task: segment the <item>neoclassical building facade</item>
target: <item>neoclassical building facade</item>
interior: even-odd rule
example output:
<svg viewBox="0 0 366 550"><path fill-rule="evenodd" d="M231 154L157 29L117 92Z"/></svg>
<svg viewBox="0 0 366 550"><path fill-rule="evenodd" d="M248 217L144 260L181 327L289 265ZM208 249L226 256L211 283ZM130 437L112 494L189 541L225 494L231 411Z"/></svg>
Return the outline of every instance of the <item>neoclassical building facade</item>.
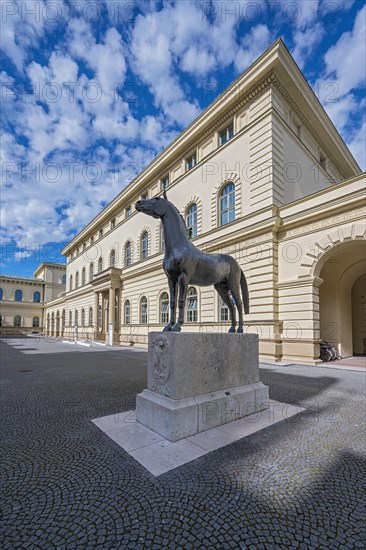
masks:
<svg viewBox="0 0 366 550"><path fill-rule="evenodd" d="M63 253L67 259L67 293L45 305L46 327L49 334L73 335L75 324L81 337L106 341L109 326L114 325L114 343L146 343L148 331L162 329L168 319L169 302L167 281L162 269L164 245L160 222L135 211L134 204L138 199L157 196L166 188L168 196L184 216L191 239L198 248L207 252L223 252L231 254L238 260L247 277L251 309L245 320L246 331L259 333L261 359L313 364L319 362L319 342L324 339L338 346L343 357L365 353L366 342L365 261L365 177L282 41L278 40L238 78L65 247ZM185 331L224 331L228 330L228 310L212 287L192 287L188 289ZM57 318L63 319L57 330L54 325Z"/></svg>
<svg viewBox="0 0 366 550"><path fill-rule="evenodd" d="M34 274L34 278L16 277L12 276L0 275L0 334L4 335L17 334L25 334L29 332L37 333L42 332L46 328L45 323L45 304L56 299L60 296L65 293L66 285L66 266L62 264L43 262L36 270Z"/></svg>

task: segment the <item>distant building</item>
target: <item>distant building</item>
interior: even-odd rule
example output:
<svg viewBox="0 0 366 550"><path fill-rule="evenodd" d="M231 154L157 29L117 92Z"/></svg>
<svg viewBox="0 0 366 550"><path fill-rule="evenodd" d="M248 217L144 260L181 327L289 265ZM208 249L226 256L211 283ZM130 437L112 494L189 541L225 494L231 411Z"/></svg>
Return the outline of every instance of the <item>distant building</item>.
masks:
<svg viewBox="0 0 366 550"><path fill-rule="evenodd" d="M61 264L47 263L42 263L37 269L34 274L36 278L29 278L0 275L0 334L8 334L34 332L42 332L44 327L44 308L47 303L58 298L61 294L65 292L66 284L66 266Z"/></svg>
<svg viewBox="0 0 366 550"><path fill-rule="evenodd" d="M221 251L233 254L247 275L251 306L250 314L245 316L246 331L259 333L261 359L313 364L319 362L319 343L323 338L338 346L343 357L366 352L365 249L365 177L282 41L278 40L238 78L65 247L63 252L67 259L67 289L65 295L45 304L48 334L71 334L76 323L82 337L105 340L110 323L115 327L115 342L146 342L149 330L161 330L169 318L168 284L162 269L163 246L160 221L134 212L134 201L158 195L164 188L185 219L194 244L208 252ZM188 290L185 331L227 331L228 311L212 287L199 288L192 285Z"/></svg>

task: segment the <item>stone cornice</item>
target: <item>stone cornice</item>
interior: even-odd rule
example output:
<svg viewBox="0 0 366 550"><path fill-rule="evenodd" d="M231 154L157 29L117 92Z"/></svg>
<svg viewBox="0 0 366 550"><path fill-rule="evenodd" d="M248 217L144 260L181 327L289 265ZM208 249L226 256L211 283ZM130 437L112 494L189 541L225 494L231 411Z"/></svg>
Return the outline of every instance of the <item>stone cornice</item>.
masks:
<svg viewBox="0 0 366 550"><path fill-rule="evenodd" d="M319 287L323 282L323 279L313 276L315 277L306 277L299 279L284 281L276 284L277 289L288 289L307 286L315 287Z"/></svg>

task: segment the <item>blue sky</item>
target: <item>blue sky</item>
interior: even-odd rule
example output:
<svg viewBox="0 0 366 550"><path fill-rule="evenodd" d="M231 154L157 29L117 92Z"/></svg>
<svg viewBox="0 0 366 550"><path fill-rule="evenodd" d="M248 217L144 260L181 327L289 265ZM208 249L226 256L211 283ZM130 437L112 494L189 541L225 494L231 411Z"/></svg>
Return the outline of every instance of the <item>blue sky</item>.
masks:
<svg viewBox="0 0 366 550"><path fill-rule="evenodd" d="M222 1L80 0L1 0L2 48L1 86L2 127L1 132L2 161L1 273L30 276L41 261L64 261L60 253L64 245L71 239L180 132L278 37L281 36L363 170L365 166L365 36L366 6L359 0L228 0Z"/></svg>

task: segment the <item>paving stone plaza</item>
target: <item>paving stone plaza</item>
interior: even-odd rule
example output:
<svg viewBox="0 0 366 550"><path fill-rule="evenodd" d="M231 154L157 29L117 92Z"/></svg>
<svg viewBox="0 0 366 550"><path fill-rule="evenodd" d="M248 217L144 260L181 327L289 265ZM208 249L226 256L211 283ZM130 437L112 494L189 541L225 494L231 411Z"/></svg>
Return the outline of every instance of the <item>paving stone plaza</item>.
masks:
<svg viewBox="0 0 366 550"><path fill-rule="evenodd" d="M150 473L97 427L92 419L135 409L136 395L146 387L147 351L136 348L111 348L71 346L52 340L18 339L1 340L2 372L1 376L2 436L2 520L1 547L5 549L189 549L193 548L284 549L344 549L365 548L364 513L365 476L365 374L359 371L295 365L281 366L261 365L260 379L270 388L270 399L300 407L301 413L277 423L157 477Z"/></svg>

